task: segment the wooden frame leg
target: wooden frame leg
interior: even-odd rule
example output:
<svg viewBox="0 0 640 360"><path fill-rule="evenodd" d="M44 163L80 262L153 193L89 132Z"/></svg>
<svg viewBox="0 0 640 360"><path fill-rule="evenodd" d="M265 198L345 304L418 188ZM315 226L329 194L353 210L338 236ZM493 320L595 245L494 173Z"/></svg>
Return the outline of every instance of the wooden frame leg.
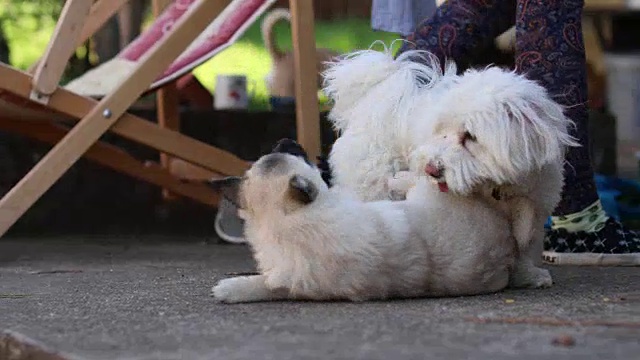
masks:
<svg viewBox="0 0 640 360"><path fill-rule="evenodd" d="M91 146L112 126L172 61L183 52L192 40L196 38L225 7L229 1L202 0L190 7L187 12L175 25L171 32L147 54L143 58L131 76L123 81L116 90L101 101L16 185L0 200L0 237L4 234Z"/></svg>
<svg viewBox="0 0 640 360"><path fill-rule="evenodd" d="M292 27L292 35L294 54L296 109L296 124L298 141L308 153L310 158L314 159L321 154L321 146L317 81L316 50L315 46L314 23L313 0L302 1L298 0L290 0Z"/></svg>
<svg viewBox="0 0 640 360"><path fill-rule="evenodd" d="M179 96L175 82L172 82L159 89L156 93L157 115L158 123L160 127L176 131L180 130ZM153 0L152 4L154 17L160 16L167 6L171 4L172 0ZM165 153L160 153L160 163L165 169L169 168L171 161L171 157ZM163 198L168 200L176 198L166 189L163 189L162 194Z"/></svg>
<svg viewBox="0 0 640 360"><path fill-rule="evenodd" d="M157 91L156 96L158 125L162 128L169 129L175 131L180 131L180 123L179 100L178 91L175 82L172 82ZM165 169L169 168L171 160L171 155L164 153L160 153L160 163ZM167 189L163 189L162 195L166 200L174 199L174 197Z"/></svg>
<svg viewBox="0 0 640 360"><path fill-rule="evenodd" d="M48 96L56 90L68 62L75 49L86 19L92 6L92 2L85 0L67 0L63 8L62 12L51 39L49 42L42 60L36 68L33 80L33 86L32 99L42 102L48 101Z"/></svg>

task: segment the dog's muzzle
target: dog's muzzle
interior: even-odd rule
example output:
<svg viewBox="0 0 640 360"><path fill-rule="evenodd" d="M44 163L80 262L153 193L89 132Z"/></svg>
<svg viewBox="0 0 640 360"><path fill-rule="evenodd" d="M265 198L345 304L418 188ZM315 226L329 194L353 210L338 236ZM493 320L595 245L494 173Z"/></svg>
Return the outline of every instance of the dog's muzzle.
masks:
<svg viewBox="0 0 640 360"><path fill-rule="evenodd" d="M444 174L444 168L437 166L432 163L428 163L425 167L425 173L435 180L437 184L440 191L445 193L449 191L448 184L443 180Z"/></svg>
<svg viewBox="0 0 640 360"><path fill-rule="evenodd" d="M425 173L430 176L436 179L439 179L443 177L443 169L431 163L430 163L426 165L425 169Z"/></svg>

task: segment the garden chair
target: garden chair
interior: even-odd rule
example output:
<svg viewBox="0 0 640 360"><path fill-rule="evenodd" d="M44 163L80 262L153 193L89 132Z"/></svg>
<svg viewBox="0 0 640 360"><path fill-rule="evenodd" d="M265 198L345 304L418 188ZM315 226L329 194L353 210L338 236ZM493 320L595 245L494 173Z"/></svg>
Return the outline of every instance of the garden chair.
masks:
<svg viewBox="0 0 640 360"><path fill-rule="evenodd" d="M272 4L275 0L176 0L169 5L149 28L119 54L114 61L128 61L116 81L106 81L105 93L97 100L58 86L67 62L78 45L83 43L115 13L126 0L67 0L44 55L30 74L0 63L0 130L10 131L55 145L0 201L0 237L83 155L100 164L208 205L217 206L217 195L204 184L184 182L174 176L164 167L136 159L121 149L98 140L108 131L213 172L225 175L240 175L250 164L230 153L198 141L160 124L156 124L127 113L128 108L142 95L162 88L234 42L253 21ZM320 153L319 119L317 98L312 1L291 1L293 43L296 58L297 138L314 157ZM171 101L171 93L160 97L159 118L163 117ZM86 75L88 81L96 81L98 70Z"/></svg>

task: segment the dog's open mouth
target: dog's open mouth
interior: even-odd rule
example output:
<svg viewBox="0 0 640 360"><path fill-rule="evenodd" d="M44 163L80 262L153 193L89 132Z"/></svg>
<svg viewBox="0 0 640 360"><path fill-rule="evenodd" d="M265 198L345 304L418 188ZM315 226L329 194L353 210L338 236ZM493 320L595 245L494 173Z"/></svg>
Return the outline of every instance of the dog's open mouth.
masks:
<svg viewBox="0 0 640 360"><path fill-rule="evenodd" d="M449 192L449 188L447 183L444 181L443 180L445 179L437 179L432 177L431 180L434 184L438 186L439 191L445 193Z"/></svg>
<svg viewBox="0 0 640 360"><path fill-rule="evenodd" d="M449 191L449 187L444 178L444 169L433 164L434 163L430 163L425 166L425 172L438 187L440 191L445 193Z"/></svg>

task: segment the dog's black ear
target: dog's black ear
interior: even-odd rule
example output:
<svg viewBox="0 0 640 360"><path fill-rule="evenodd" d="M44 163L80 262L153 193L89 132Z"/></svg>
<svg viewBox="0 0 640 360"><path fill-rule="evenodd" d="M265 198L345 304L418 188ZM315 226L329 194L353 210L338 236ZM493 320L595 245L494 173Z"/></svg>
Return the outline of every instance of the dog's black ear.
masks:
<svg viewBox="0 0 640 360"><path fill-rule="evenodd" d="M209 186L216 191L220 192L223 196L237 207L240 208L241 204L239 197L240 190L240 186L242 182L242 178L235 176L231 176L226 178L218 179L212 179L207 182Z"/></svg>
<svg viewBox="0 0 640 360"><path fill-rule="evenodd" d="M318 194L318 189L311 181L304 177L299 175L294 175L290 178L289 183L290 186L289 191L292 198L299 202L304 204L308 204L312 202L317 198Z"/></svg>
<svg viewBox="0 0 640 360"><path fill-rule="evenodd" d="M304 151L299 143L292 139L287 138L283 138L276 142L276 143L272 149L272 153L289 153L296 152Z"/></svg>
<svg viewBox="0 0 640 360"><path fill-rule="evenodd" d="M303 158L305 162L310 163L306 152L302 146L294 140L288 138L284 138L279 140L273 148L271 153L284 153Z"/></svg>

